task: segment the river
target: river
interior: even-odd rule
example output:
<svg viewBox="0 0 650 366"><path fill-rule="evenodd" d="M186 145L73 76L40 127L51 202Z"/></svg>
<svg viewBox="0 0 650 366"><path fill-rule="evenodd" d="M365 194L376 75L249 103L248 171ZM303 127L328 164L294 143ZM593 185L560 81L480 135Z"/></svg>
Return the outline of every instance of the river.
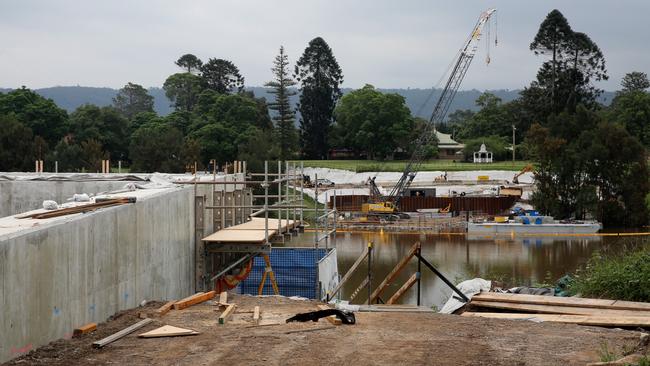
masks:
<svg viewBox="0 0 650 366"><path fill-rule="evenodd" d="M345 274L365 248L368 242L374 242L373 261L373 288L377 286L417 241L421 243L422 256L454 283L477 277L505 282L509 286L533 286L544 283L554 284L556 280L567 274L572 274L579 268L585 265L595 251L607 252L620 250L625 246L647 245L649 237L588 237L558 239L549 237L541 238L501 238L497 239L469 238L464 235L427 235L415 233L358 233L340 232L329 240L328 245L337 249L338 270L341 275ZM421 304L440 308L449 297L452 291L422 264L421 291ZM382 296L385 302L417 269L417 259L413 258ZM341 289L341 299L347 299L367 275L367 265L365 261ZM307 232L292 239L286 246L314 246L314 233ZM417 283L402 298L400 303L416 304L417 299ZM362 291L355 300L356 304L367 298L367 291Z"/></svg>

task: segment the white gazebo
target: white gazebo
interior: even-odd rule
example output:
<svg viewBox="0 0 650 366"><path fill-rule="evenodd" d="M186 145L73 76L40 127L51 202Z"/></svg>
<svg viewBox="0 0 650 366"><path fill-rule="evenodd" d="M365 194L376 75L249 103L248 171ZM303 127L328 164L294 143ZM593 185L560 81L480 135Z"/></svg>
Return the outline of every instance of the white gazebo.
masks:
<svg viewBox="0 0 650 366"><path fill-rule="evenodd" d="M478 152L474 152L473 155L473 162L476 163L492 163L493 161L492 152L487 151L486 147L485 143L481 144L480 149Z"/></svg>

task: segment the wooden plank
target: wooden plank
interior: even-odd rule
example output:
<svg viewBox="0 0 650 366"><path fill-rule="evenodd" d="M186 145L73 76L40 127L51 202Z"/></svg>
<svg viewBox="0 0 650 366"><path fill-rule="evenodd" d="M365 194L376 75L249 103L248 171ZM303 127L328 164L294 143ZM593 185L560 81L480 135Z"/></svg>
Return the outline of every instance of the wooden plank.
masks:
<svg viewBox="0 0 650 366"><path fill-rule="evenodd" d="M158 316L159 317L164 315L171 310L176 300L173 300L169 301L157 309L153 312L154 316Z"/></svg>
<svg viewBox="0 0 650 366"><path fill-rule="evenodd" d="M328 292L328 298L333 298L338 292L341 288L344 283L349 279L352 274L361 263L368 255L369 249L366 245L366 247L362 253L355 262L341 279L335 288L330 292Z"/></svg>
<svg viewBox="0 0 650 366"><path fill-rule="evenodd" d="M505 302L483 301L474 300L474 297L469 305L480 307L500 309L527 312L532 312L552 314L583 315L599 315L626 316L638 316L641 314L646 314L646 312L642 312L625 310L613 310L593 308L587 308L572 306L557 306L547 305L529 304L509 303Z"/></svg>
<svg viewBox="0 0 650 366"><path fill-rule="evenodd" d="M228 293L224 291L220 293L219 302L220 305L223 305L228 304L227 297L228 299Z"/></svg>
<svg viewBox="0 0 650 366"><path fill-rule="evenodd" d="M505 313L493 313L471 312L465 312L461 316L470 317L477 317L503 319L537 320L547 322L552 322L567 323L583 325L602 326L646 327L650 327L650 317L644 316L610 316L588 315L569 315L565 314L561 315L553 314L527 314Z"/></svg>
<svg viewBox="0 0 650 366"><path fill-rule="evenodd" d="M141 328L145 326L154 320L150 318L147 318L120 331L100 340L93 343L93 347L97 348L101 348Z"/></svg>
<svg viewBox="0 0 650 366"><path fill-rule="evenodd" d="M285 334L289 334L306 332L310 332L323 330L337 328L334 326L328 325L330 326L326 326L314 328L301 329L295 330L290 330L285 332Z"/></svg>
<svg viewBox="0 0 650 366"><path fill-rule="evenodd" d="M341 325L343 321L334 315L330 315L332 316L327 316L325 319L334 325ZM324 305L317 305L317 307L321 310L326 310L330 309L328 306Z"/></svg>
<svg viewBox="0 0 650 366"><path fill-rule="evenodd" d="M234 230L229 228L218 231L202 239L203 241L212 242L244 243L263 243L265 239L265 230ZM270 238L277 233L277 227L274 229L269 228L268 234Z"/></svg>
<svg viewBox="0 0 650 366"><path fill-rule="evenodd" d="M253 315L253 322L255 325L259 325L260 315L260 308L259 306L255 306L254 308Z"/></svg>
<svg viewBox="0 0 650 366"><path fill-rule="evenodd" d="M386 303L387 305L391 305L393 304L401 298L405 292L409 290L413 285L413 284L417 282L418 277L418 273L414 273L404 284Z"/></svg>
<svg viewBox="0 0 650 366"><path fill-rule="evenodd" d="M222 325L226 323L228 321L229 317L233 314L236 307L236 304L232 304L227 307L225 311L222 312L218 319L218 323Z"/></svg>
<svg viewBox="0 0 650 366"><path fill-rule="evenodd" d="M401 259L400 261L391 271L371 295L370 300L371 303L375 302L384 290L402 270L416 253L419 248L421 244L417 241L411 248L406 256Z"/></svg>
<svg viewBox="0 0 650 366"><path fill-rule="evenodd" d="M179 336L196 335L201 333L190 329L181 328L168 325L164 326L160 327L145 333L140 334L137 336L144 338L170 337L175 336Z"/></svg>
<svg viewBox="0 0 650 366"><path fill-rule="evenodd" d="M84 334L90 333L91 332L97 329L97 324L95 323L89 323L74 329L73 332L73 337L78 337Z"/></svg>
<svg viewBox="0 0 650 366"><path fill-rule="evenodd" d="M176 302L173 306L174 310L181 310L196 304L212 299L215 295L217 291L211 291L206 293L198 293L189 297Z"/></svg>
<svg viewBox="0 0 650 366"><path fill-rule="evenodd" d="M508 302L545 305L573 306L587 308L598 308L616 310L627 310L650 311L650 303L646 303L604 299L597 299L570 297L563 297L517 294L487 292L484 292L474 295L473 299L484 301Z"/></svg>

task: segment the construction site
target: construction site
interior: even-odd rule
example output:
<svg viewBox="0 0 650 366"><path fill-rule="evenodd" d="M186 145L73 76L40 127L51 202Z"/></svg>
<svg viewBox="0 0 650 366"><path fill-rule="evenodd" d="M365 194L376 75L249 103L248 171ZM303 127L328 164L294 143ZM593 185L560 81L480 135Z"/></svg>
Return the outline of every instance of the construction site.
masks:
<svg viewBox="0 0 650 366"><path fill-rule="evenodd" d="M510 170L422 171L426 147L435 136L440 142L452 139L436 130L434 122L443 120L472 60L483 29L495 10L482 13L456 58L431 117L402 172L359 172L306 166L300 161L263 161L259 170L249 170L247 161L212 162L204 172L192 166L186 174L111 173L108 160L104 172L90 174L45 172L37 160L35 173L7 172L0 175L0 364L23 365L127 364L131 365L238 364L302 365L306 364L521 365L568 365L641 364L650 352L650 303L569 296L559 279L585 265L594 253L631 238L646 246L648 233L601 232L602 224L593 220L558 220L539 214L529 201L536 187L534 166ZM474 159L493 159L483 145Z"/></svg>

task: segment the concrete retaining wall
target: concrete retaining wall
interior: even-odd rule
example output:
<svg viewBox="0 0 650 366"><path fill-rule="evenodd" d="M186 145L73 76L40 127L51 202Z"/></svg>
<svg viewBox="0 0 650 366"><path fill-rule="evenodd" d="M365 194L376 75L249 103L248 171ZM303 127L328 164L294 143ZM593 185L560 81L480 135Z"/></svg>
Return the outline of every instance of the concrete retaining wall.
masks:
<svg viewBox="0 0 650 366"><path fill-rule="evenodd" d="M69 337L75 327L91 322L99 323L121 310L137 307L142 300L149 299L164 300L184 297L194 291L194 267L195 245L194 206L194 190L188 186L165 191L139 199L137 203L109 208L79 216L71 221L27 229L14 236L0 238L0 363L62 337ZM117 182L118 187L125 182Z"/></svg>
<svg viewBox="0 0 650 366"><path fill-rule="evenodd" d="M59 203L63 203L75 193L84 193L93 194L120 189L129 182L125 181L40 181L15 180L17 181L0 181L0 217L10 216L19 213L41 208L43 200L53 200Z"/></svg>

